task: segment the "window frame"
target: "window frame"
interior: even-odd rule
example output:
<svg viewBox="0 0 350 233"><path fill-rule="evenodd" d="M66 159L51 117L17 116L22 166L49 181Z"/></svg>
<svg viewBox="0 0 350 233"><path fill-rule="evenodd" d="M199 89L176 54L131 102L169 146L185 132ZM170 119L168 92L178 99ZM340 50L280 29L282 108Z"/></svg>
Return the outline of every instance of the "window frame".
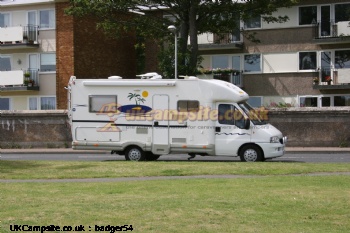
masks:
<svg viewBox="0 0 350 233"><path fill-rule="evenodd" d="M262 17L260 14L259 16L253 17L248 19L248 22L244 21L244 29L250 30L261 29L262 29ZM254 27L249 26L248 28L248 25L253 25L251 24L255 24L259 25L256 27L252 26ZM259 17L259 21L258 19Z"/></svg>
<svg viewBox="0 0 350 233"><path fill-rule="evenodd" d="M299 6L298 9L298 26L310 26L314 24L312 23L317 23L319 15L319 12L318 5L308 5L306 6ZM313 22L301 24L301 19L300 17L306 14L301 14L301 8L307 8L310 7L316 8L316 18L314 18L315 22L311 21Z"/></svg>
<svg viewBox="0 0 350 233"><path fill-rule="evenodd" d="M198 100L178 100L177 103L177 111L180 112L198 112L200 107L200 105ZM197 107L196 107L189 109L189 103L196 103ZM182 103L186 103L186 107L180 107L180 103L181 105Z"/></svg>
<svg viewBox="0 0 350 233"><path fill-rule="evenodd" d="M310 71L314 72L317 68L319 63L318 64L319 57L319 53L316 51L299 51L298 54L298 63L299 65L298 70L303 72ZM310 56L311 62L312 64L313 62L314 67L312 68L302 68L303 64L302 64L304 59L305 59L308 54L312 54L311 58ZM301 55L304 54L303 56Z"/></svg>
<svg viewBox="0 0 350 233"><path fill-rule="evenodd" d="M51 8L49 9L44 9L38 10L38 14L37 17L38 22L39 30L51 30L56 29L56 16L55 9ZM43 12L49 12L49 19L48 26L46 27L42 27L42 23L41 21L42 17L41 13ZM54 16L53 22L50 21L50 12L53 12L53 16ZM52 26L51 24L52 22Z"/></svg>
<svg viewBox="0 0 350 233"><path fill-rule="evenodd" d="M11 14L10 12L1 12L0 14L4 15L8 15L8 25L0 26L3 27L11 27L12 23L12 19Z"/></svg>
<svg viewBox="0 0 350 233"><path fill-rule="evenodd" d="M252 54L244 54L243 57L243 71L246 73L262 73L262 63L263 57L261 53L254 53ZM253 56L255 55L259 55L259 68L258 72L257 70L251 70L251 71L246 69L246 56Z"/></svg>
<svg viewBox="0 0 350 233"><path fill-rule="evenodd" d="M114 106L116 107L118 103L118 96L116 95L89 95L88 98L88 104L89 110L88 108L89 113L112 113L116 112L116 109L113 109L109 108L115 104ZM101 98L102 101L103 98L107 99L109 98L114 99L114 102L110 101L110 103L94 103L92 102L94 98L99 99L97 98ZM97 111L96 108L92 108L94 107L93 104L98 104L100 105L98 109ZM105 106L107 106L106 112L105 110ZM108 102L107 100L106 102Z"/></svg>
<svg viewBox="0 0 350 233"><path fill-rule="evenodd" d="M8 103L9 109L0 109L1 110L7 111L8 110L12 110L12 99L8 97L0 97L0 99L7 99L8 101Z"/></svg>
<svg viewBox="0 0 350 233"><path fill-rule="evenodd" d="M39 68L40 72L56 72L57 68L57 64L56 62L57 56L56 52L49 52L47 53L41 53L39 59ZM54 62L55 61L54 67L56 68L53 70L42 69L42 59L43 55L49 55L51 54L55 56ZM48 64L47 66L49 66Z"/></svg>
<svg viewBox="0 0 350 233"><path fill-rule="evenodd" d="M31 96L27 98L28 110L56 110L57 108L57 97L55 96ZM54 108L53 108L45 109L47 108L42 108L43 102L43 98L54 98ZM36 102L35 103L36 108L34 109L30 109L30 99L32 99Z"/></svg>
<svg viewBox="0 0 350 233"><path fill-rule="evenodd" d="M8 58L9 60L10 65L10 69L8 70L0 70L1 71L11 71L13 67L13 59L12 55L8 54L0 54L0 58Z"/></svg>
<svg viewBox="0 0 350 233"><path fill-rule="evenodd" d="M317 106L306 106L309 107L320 107L318 108L325 107L341 107L350 106L350 94L327 94L325 95L306 95L298 96L298 106L301 107L306 107L300 105L301 101L301 98L317 98ZM344 97L348 99L349 100L344 100L349 102L349 105L335 105L335 98L338 97ZM329 106L323 106L322 103L322 98L330 98L330 102Z"/></svg>

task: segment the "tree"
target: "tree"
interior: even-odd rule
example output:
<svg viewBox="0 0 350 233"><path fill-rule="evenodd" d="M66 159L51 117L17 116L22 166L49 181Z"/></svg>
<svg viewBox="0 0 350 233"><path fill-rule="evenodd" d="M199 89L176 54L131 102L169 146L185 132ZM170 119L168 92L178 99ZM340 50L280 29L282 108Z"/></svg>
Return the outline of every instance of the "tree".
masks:
<svg viewBox="0 0 350 233"><path fill-rule="evenodd" d="M198 54L198 34L210 32L216 34L231 33L238 29L241 31L246 38L258 42L258 39L251 33L243 31L239 25L240 20L247 21L253 18L262 16L263 20L269 23L274 22L278 22L282 23L288 20L288 16L281 16L275 17L271 14L281 7L289 7L297 3L300 0L70 0L70 7L65 11L69 14L78 16L91 15L96 16L98 20L98 27L103 29L110 35L116 37L126 32L132 31L138 34L138 38L153 38L162 46L166 40L172 44L173 37L166 28L170 25L175 25L178 29L180 39L178 48L179 60L179 74L194 75L200 60ZM164 59L169 57L169 52L163 50ZM172 17L167 17L157 14L160 11Z"/></svg>

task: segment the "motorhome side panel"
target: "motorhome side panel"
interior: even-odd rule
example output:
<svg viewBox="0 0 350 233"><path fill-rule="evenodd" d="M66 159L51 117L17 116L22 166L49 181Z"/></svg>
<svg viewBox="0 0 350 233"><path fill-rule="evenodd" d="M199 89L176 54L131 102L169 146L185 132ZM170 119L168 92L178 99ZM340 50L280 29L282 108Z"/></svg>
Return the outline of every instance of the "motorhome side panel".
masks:
<svg viewBox="0 0 350 233"><path fill-rule="evenodd" d="M203 93L196 82L190 82L168 87L139 86L137 82L134 86L119 86L97 85L85 86L83 80L76 80L71 90L72 94L71 98L72 106L72 133L74 141L73 146L76 149L99 149L122 150L130 144L135 144L140 146L145 151L151 150L154 140L155 132L159 132L160 129L154 124L160 121L168 120L167 138L169 147L162 153L160 150L160 154L177 151L211 152L214 150L213 139L213 135L214 129L213 122L207 119L200 120L202 112L193 112L189 113L188 109L182 109L178 112L179 105L185 105L192 101L197 103L201 108L212 108L212 103L208 103L203 97ZM168 107L160 107L152 102L152 97L162 95L168 95ZM160 125L164 129L164 125Z"/></svg>

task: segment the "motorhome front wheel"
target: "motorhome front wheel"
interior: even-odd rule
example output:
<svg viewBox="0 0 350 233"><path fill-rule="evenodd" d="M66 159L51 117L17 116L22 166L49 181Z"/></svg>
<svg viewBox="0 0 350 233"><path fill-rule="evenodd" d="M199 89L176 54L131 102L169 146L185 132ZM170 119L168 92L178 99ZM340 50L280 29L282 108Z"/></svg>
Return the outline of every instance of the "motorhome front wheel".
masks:
<svg viewBox="0 0 350 233"><path fill-rule="evenodd" d="M250 162L263 161L263 156L261 151L260 148L254 145L247 145L242 148L240 152L240 157L241 161L246 162Z"/></svg>
<svg viewBox="0 0 350 233"><path fill-rule="evenodd" d="M141 161L145 160L145 156L143 150L138 147L135 146L133 147L128 148L125 154L125 156L126 160L137 161Z"/></svg>

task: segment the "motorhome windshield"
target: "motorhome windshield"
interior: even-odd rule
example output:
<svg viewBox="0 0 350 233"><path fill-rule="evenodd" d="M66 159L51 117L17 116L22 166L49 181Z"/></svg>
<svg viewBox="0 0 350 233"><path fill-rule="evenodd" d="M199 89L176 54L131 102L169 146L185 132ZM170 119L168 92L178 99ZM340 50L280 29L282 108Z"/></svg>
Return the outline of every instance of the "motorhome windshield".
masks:
<svg viewBox="0 0 350 233"><path fill-rule="evenodd" d="M240 107L250 119L253 124L256 125L263 125L267 124L266 122L259 117L259 112L247 103L245 102L243 102L238 104Z"/></svg>

